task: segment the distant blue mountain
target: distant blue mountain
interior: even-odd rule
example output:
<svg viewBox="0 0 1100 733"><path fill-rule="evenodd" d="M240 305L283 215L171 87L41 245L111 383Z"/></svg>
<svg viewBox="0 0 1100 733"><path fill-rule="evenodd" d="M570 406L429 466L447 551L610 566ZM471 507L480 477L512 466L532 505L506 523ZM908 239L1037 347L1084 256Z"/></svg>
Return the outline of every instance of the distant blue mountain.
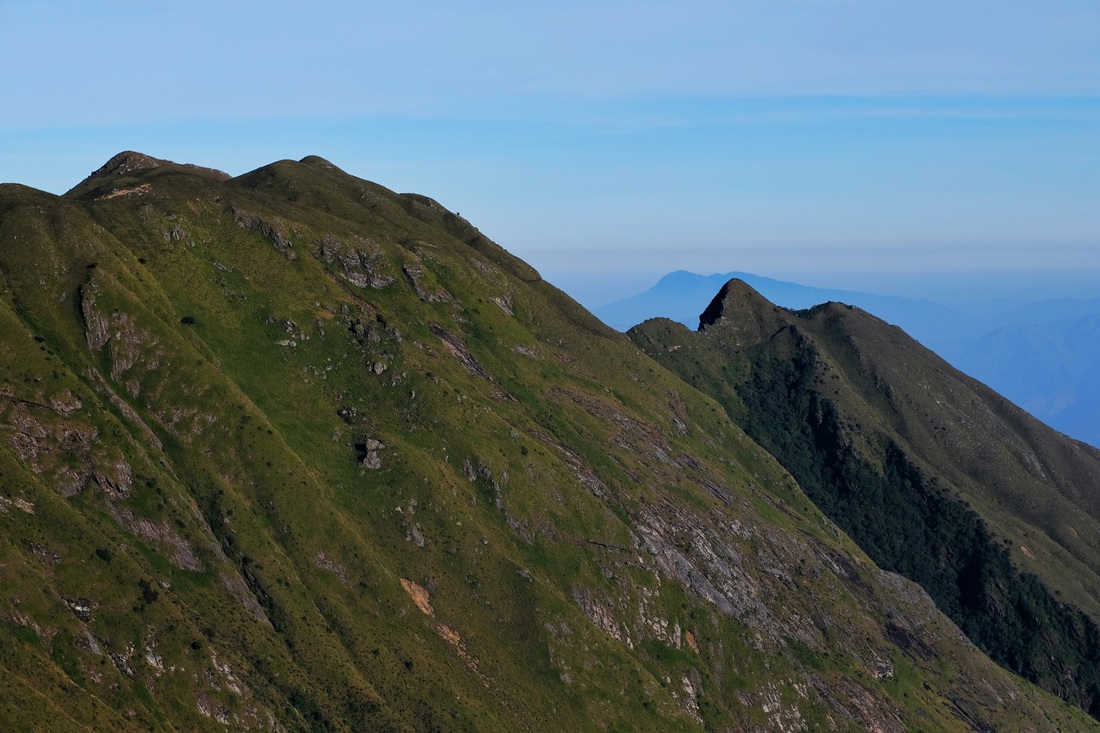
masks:
<svg viewBox="0 0 1100 733"><path fill-rule="evenodd" d="M623 331L650 318L663 316L697 329L700 315L724 284L734 278L742 280L773 303L795 311L833 300L856 306L888 322L898 326L959 369L981 381L1053 427L1077 439L1100 447L1100 298L1084 300L1066 298L1027 302L988 302L949 307L929 300L867 294L862 292L811 287L741 272L701 275L681 270L668 274L644 293L595 309L594 313L610 326Z"/></svg>

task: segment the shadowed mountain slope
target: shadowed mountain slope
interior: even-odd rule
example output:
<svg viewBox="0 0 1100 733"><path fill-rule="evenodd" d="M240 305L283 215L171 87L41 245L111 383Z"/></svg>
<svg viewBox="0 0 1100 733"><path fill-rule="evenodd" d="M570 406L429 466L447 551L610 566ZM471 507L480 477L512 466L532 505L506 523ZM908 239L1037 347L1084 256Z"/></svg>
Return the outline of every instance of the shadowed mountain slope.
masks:
<svg viewBox="0 0 1100 733"><path fill-rule="evenodd" d="M920 582L972 639L1003 664L1094 713L1100 710L1100 649L1095 621L1100 617L1100 521L1100 451L1061 435L946 363L898 329L854 307L831 302L802 312L775 307L742 281L727 282L702 315L698 333L667 320L648 321L632 330L630 336L656 359L723 404L729 415L788 469L812 499L881 565Z"/></svg>
<svg viewBox="0 0 1100 733"><path fill-rule="evenodd" d="M0 623L0 729L32 731L459 731L572 730L1083 730L1100 728L1080 712L998 668L969 643L916 585L877 567L814 507L788 473L706 397L654 362L464 220L425 196L400 195L348 175L321 158L279 162L235 178L126 153L62 198L16 185L0 185Z"/></svg>

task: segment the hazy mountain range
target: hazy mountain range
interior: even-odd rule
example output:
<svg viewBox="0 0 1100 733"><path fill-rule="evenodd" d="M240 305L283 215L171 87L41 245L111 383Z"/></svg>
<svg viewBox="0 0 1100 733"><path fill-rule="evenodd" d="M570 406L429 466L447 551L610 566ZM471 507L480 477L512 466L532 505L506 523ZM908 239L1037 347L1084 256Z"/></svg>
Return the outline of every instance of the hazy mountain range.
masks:
<svg viewBox="0 0 1100 733"><path fill-rule="evenodd" d="M14 184L0 185L0 727L24 731L888 731L1097 731L1098 559L1100 453L1051 431L876 317L839 304L796 313L772 305L742 283L721 283L698 333L665 319L624 334L609 328L459 216L426 196L394 193L315 157L274 163L241 176L123 152L62 197Z"/></svg>
<svg viewBox="0 0 1100 733"><path fill-rule="evenodd" d="M990 301L948 306L928 300L810 287L740 272L704 276L682 271L669 274L644 293L595 309L595 313L607 324L624 331L650 317L666 317L696 328L700 314L719 287L732 278L741 279L774 303L796 310L831 301L855 305L901 328L964 372L985 383L1058 430L1094 445L1100 445L1100 299L1065 299Z"/></svg>

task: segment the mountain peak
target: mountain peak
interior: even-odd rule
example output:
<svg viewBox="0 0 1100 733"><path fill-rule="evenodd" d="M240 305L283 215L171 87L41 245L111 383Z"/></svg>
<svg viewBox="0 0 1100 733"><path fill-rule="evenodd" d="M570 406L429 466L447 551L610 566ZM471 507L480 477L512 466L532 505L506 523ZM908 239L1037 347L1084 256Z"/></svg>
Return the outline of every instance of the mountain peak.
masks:
<svg viewBox="0 0 1100 733"><path fill-rule="evenodd" d="M315 155L309 155L303 158L298 162L304 165L308 165L321 168L327 170L331 170L343 172L340 168L323 157Z"/></svg>
<svg viewBox="0 0 1100 733"><path fill-rule="evenodd" d="M154 169L166 165L171 165L171 162L151 157L145 154L133 151L123 151L114 156L98 169L90 174L87 180L108 177L113 175L120 176L142 170Z"/></svg>
<svg viewBox="0 0 1100 733"><path fill-rule="evenodd" d="M777 307L761 295L753 288L741 279L733 278L725 283L700 316L699 331L715 324L727 316L739 312L758 312L764 309L773 309Z"/></svg>
<svg viewBox="0 0 1100 733"><path fill-rule="evenodd" d="M110 158L107 162L70 190L69 194L83 193L122 178L135 176L158 169L166 169L196 174L217 181L224 181L230 178L228 174L218 170L190 164L180 164L168 160L156 158L143 153L128 150L121 152Z"/></svg>

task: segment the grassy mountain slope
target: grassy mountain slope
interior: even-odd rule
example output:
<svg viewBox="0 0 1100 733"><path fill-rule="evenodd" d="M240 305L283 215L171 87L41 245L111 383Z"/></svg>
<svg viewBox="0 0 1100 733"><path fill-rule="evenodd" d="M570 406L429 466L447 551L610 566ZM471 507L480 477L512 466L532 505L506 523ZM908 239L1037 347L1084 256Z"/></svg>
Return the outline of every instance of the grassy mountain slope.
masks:
<svg viewBox="0 0 1100 733"><path fill-rule="evenodd" d="M742 282L730 281L702 315L699 333L666 320L648 321L630 335L654 357L721 402L731 416L790 470L814 501L882 565L920 582L971 638L1003 664L1095 714L1100 712L1100 649L1095 621L1100 617L1100 559L1095 540L1100 534L1099 451L1053 431L977 382L961 374L897 329L858 309L832 302L806 311L788 311L769 303Z"/></svg>
<svg viewBox="0 0 1100 733"><path fill-rule="evenodd" d="M878 568L811 504L791 477L710 400L652 361L462 219L426 197L398 194L347 175L320 158L279 162L238 177L124 153L61 198L15 185L0 186L0 619L6 636L0 658L0 728L25 731L376 730L1022 730L1089 729L1094 721L989 663L914 585Z"/></svg>

